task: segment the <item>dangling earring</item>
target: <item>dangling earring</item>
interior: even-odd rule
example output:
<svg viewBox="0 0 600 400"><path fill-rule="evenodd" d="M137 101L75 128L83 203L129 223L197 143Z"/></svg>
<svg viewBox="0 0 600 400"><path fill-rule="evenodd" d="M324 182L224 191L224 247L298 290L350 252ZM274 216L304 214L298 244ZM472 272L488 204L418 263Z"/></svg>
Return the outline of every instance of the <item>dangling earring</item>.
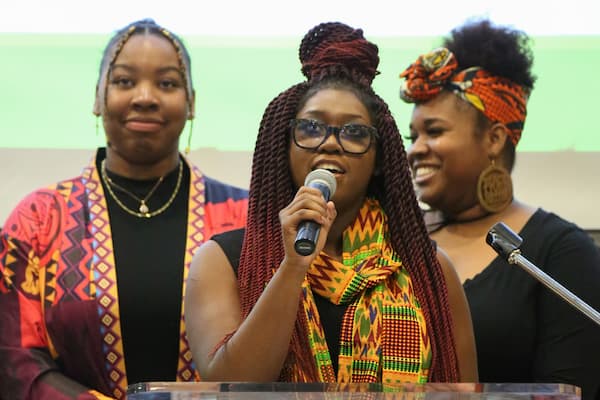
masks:
<svg viewBox="0 0 600 400"><path fill-rule="evenodd" d="M493 158L490 165L482 171L478 178L477 191L477 195L479 203L484 210L491 213L499 212L507 207L511 203L513 196L513 190L511 176L505 168L496 165Z"/></svg>
<svg viewBox="0 0 600 400"><path fill-rule="evenodd" d="M187 145L185 148L184 152L185 156L188 156L191 148L191 142L193 130L193 118L190 118L189 121L190 121L189 126L188 136L187 141Z"/></svg>

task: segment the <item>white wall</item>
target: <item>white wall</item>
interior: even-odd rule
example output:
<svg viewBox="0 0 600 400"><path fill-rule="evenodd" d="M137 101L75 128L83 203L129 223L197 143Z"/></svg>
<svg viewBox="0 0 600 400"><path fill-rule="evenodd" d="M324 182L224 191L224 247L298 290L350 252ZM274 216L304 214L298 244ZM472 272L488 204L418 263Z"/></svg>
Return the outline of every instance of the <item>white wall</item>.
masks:
<svg viewBox="0 0 600 400"><path fill-rule="evenodd" d="M596 176L600 165L600 153L564 152L552 153L518 153L516 166L513 175L515 196L521 200L554 212L586 229L600 229L600 212L596 206L600 197L600 179ZM72 150L16 149L0 148L0 180L3 190L0 200L0 227L10 211L23 196L37 188L79 174L83 166L89 162L94 150ZM229 183L248 188L250 178L251 152L225 152L206 148L193 151L190 155L190 159L203 170L205 174Z"/></svg>

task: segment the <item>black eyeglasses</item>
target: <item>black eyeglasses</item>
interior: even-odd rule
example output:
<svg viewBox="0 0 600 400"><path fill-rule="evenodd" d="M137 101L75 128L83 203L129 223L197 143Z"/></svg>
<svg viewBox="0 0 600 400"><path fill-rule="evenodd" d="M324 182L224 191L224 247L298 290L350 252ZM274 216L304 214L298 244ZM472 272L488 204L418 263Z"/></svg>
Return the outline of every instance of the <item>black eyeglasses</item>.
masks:
<svg viewBox="0 0 600 400"><path fill-rule="evenodd" d="M372 143L373 137L377 138L377 131L374 127L358 124L347 124L340 127L330 126L315 120L305 119L294 119L290 121L294 143L300 148L312 150L316 149L324 143L332 133L334 134L339 144L346 153L353 154L363 154L368 151Z"/></svg>

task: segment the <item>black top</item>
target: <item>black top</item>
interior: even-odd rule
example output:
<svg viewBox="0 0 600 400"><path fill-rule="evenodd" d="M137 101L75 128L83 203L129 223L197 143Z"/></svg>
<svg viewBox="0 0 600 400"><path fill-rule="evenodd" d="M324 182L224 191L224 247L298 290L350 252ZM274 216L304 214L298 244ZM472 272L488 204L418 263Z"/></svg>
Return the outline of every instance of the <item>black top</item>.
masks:
<svg viewBox="0 0 600 400"><path fill-rule="evenodd" d="M600 382L600 327L522 269L497 257L488 267L472 279L465 281L464 287L471 310L477 347L480 382L538 382L569 383L582 387L583 399L593 399ZM589 236L575 225L540 209L530 219L519 234L524 239L521 248L522 255L595 309L600 311L600 252Z"/></svg>
<svg viewBox="0 0 600 400"><path fill-rule="evenodd" d="M329 352L331 359L334 372L337 376L341 328L343 316L347 308L347 305L335 305L325 298L313 292L315 303L321 319ZM237 277L237 273L245 229L238 229L213 236L211 239L218 243L223 250Z"/></svg>
<svg viewBox="0 0 600 400"><path fill-rule="evenodd" d="M114 250L118 288L120 318L126 371L129 384L147 381L173 381L176 377L178 359L184 264L190 171L183 160L183 175L179 191L171 205L162 213L151 218L140 218L129 214L118 205L106 189L106 182L102 182L109 212ZM154 211L166 203L175 189L178 176L178 166L165 177L148 201L149 211ZM135 180L124 178L107 171L110 179L143 199L158 180ZM118 199L130 209L137 211L140 203L118 189L112 188ZM105 154L100 151L97 162L98 169Z"/></svg>

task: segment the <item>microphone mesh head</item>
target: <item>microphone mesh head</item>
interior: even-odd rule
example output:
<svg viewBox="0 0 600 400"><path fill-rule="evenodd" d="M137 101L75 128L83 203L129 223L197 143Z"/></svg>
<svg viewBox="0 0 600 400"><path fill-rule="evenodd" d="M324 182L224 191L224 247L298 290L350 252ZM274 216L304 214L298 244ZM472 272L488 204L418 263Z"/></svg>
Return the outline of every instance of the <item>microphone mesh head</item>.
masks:
<svg viewBox="0 0 600 400"><path fill-rule="evenodd" d="M333 197L337 187L337 183L334 175L330 171L323 169L317 169L312 171L306 176L304 184L305 186L309 186L309 183L314 182L320 182L325 184L329 188L330 194L330 198Z"/></svg>

